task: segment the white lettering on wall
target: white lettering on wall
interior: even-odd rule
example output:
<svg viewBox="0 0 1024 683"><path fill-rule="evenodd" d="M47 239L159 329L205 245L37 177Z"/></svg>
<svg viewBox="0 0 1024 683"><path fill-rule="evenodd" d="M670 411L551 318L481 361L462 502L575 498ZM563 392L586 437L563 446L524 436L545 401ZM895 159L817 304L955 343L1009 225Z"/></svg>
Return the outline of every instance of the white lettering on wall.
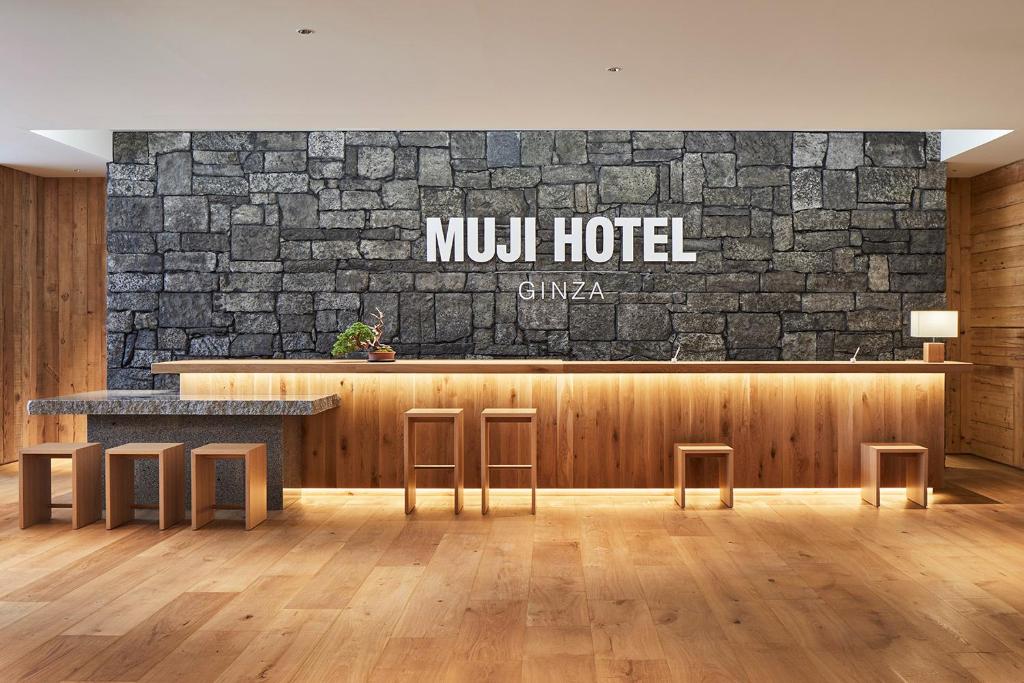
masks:
<svg viewBox="0 0 1024 683"><path fill-rule="evenodd" d="M434 262L439 260L443 262L462 262L464 258L464 240L465 226L463 218L450 218L447 231L443 231L441 218L427 218L426 225L427 261Z"/></svg>
<svg viewBox="0 0 1024 683"><path fill-rule="evenodd" d="M643 262L696 262L696 252L686 251L683 218L671 217L671 228L668 217L620 217L613 219L603 216L593 216L584 224L583 217L555 217L553 224L553 258L555 262L581 262L585 260L604 264L615 256L616 228L619 232L622 263L634 261L637 233L639 227ZM506 263L521 261L536 262L537 236L536 217L510 217L507 241L499 242L495 217L451 217L446 229L439 217L426 218L426 247L428 262L462 262L467 257L478 264L496 259Z"/></svg>
<svg viewBox="0 0 1024 683"><path fill-rule="evenodd" d="M478 218L472 217L467 219L467 254L472 261L482 263L492 261L495 255L495 218L484 218L483 241L483 246L480 245L481 238Z"/></svg>

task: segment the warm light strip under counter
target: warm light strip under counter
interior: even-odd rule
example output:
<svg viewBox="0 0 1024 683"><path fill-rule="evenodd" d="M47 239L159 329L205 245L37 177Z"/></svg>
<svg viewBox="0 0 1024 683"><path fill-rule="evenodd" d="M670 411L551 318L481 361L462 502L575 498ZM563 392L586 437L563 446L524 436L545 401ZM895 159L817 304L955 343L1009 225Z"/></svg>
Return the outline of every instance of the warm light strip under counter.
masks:
<svg viewBox="0 0 1024 683"><path fill-rule="evenodd" d="M735 448L737 488L858 487L861 441L914 441L930 449L930 485L942 483L944 401L944 372L905 372L932 364L895 363L903 372L830 372L666 373L507 373L368 372L363 361L358 372L183 372L180 379L182 392L215 396L338 394L341 406L316 418L304 418L300 481L287 484L311 487L393 487L402 485L402 413L413 407L459 407L465 411L466 486L479 485L479 411L489 407L535 407L538 411L539 485L543 488L665 488L671 486L670 453L674 442L724 441ZM439 463L450 461L450 434L441 429L424 432L417 457L420 462ZM516 463L522 458L522 435L503 425L494 435L498 463ZM686 478L696 486L714 486L713 472L695 464ZM895 464L883 467L883 486L899 486L903 478ZM499 472L497 487L520 485L516 472ZM442 473L424 473L424 487L444 486ZM272 367L265 364L287 361L258 361L255 367ZM942 364L958 371L967 364Z"/></svg>

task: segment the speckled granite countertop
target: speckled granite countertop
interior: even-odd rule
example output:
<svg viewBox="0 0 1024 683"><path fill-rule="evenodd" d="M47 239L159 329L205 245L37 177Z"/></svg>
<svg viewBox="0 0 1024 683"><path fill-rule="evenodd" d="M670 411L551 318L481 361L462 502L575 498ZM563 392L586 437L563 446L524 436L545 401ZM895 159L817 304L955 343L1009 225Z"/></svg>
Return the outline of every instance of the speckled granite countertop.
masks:
<svg viewBox="0 0 1024 683"><path fill-rule="evenodd" d="M284 398L274 396L237 398L191 397L167 390L112 390L80 393L28 401L28 414L145 415L296 416L317 414L339 406L340 400L336 394L301 395Z"/></svg>

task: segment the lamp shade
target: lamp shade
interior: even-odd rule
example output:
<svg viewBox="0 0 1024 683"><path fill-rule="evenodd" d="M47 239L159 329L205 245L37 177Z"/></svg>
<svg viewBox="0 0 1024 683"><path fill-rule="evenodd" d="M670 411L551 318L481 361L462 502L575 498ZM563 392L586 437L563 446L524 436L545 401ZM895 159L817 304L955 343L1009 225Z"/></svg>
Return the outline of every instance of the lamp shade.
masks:
<svg viewBox="0 0 1024 683"><path fill-rule="evenodd" d="M939 311L931 310L929 311L911 311L911 336L915 337L936 338L949 338L958 336L958 311Z"/></svg>

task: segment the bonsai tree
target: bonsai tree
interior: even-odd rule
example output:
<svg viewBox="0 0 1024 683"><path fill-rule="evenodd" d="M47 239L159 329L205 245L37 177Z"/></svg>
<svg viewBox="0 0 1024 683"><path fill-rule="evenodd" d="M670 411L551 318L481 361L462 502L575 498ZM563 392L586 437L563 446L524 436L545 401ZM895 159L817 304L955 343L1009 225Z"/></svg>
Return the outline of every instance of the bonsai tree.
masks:
<svg viewBox="0 0 1024 683"><path fill-rule="evenodd" d="M331 350L332 356L336 357L363 350L370 352L382 351L387 352L395 351L391 346L381 343L384 326L384 314L378 307L373 317L377 320L372 327L362 322L357 321L348 326L344 331L339 334Z"/></svg>

